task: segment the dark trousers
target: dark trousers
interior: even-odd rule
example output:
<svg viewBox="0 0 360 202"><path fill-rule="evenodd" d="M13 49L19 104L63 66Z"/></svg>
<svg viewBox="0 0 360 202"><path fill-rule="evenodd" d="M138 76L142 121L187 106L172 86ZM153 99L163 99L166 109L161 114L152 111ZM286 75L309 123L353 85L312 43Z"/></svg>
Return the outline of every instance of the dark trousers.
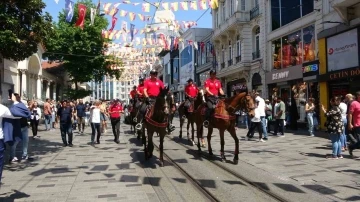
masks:
<svg viewBox="0 0 360 202"><path fill-rule="evenodd" d="M208 96L206 99L207 108L205 116L205 120L209 121L209 120L212 115L214 111L214 109L216 105L218 98L214 96Z"/></svg>
<svg viewBox="0 0 360 202"><path fill-rule="evenodd" d="M33 119L29 122L31 122L31 126L33 135L33 137L37 136L38 130L38 128L39 120Z"/></svg>
<svg viewBox="0 0 360 202"><path fill-rule="evenodd" d="M120 130L120 118L111 118L111 120L112 130L114 135L115 141L119 140Z"/></svg>
<svg viewBox="0 0 360 202"><path fill-rule="evenodd" d="M91 123L92 134L91 137L91 142L94 142L95 137L95 133L97 133L97 139L96 137L98 144L100 141L101 132L100 123Z"/></svg>
<svg viewBox="0 0 360 202"><path fill-rule="evenodd" d="M5 148L5 144L3 140L4 139L0 139L0 182L1 184L2 174L4 163L4 156Z"/></svg>
<svg viewBox="0 0 360 202"><path fill-rule="evenodd" d="M251 137L250 138L254 136L254 132L256 128L257 129L259 133L259 139L263 138L262 137L263 128L262 126L262 122L251 122L248 133L247 132L247 137Z"/></svg>
<svg viewBox="0 0 360 202"><path fill-rule="evenodd" d="M73 137L72 128L72 124L70 123L60 123L60 125L61 137L64 144L67 145L66 134L68 134L68 143L71 144L72 144Z"/></svg>
<svg viewBox="0 0 360 202"><path fill-rule="evenodd" d="M354 140L351 142L355 142L349 146L349 149L353 150L356 149L360 149L360 127L354 127L352 131L352 135Z"/></svg>
<svg viewBox="0 0 360 202"><path fill-rule="evenodd" d="M281 135L284 135L284 119L276 119L275 122L274 131L274 135L277 135L278 131L279 133L280 131Z"/></svg>

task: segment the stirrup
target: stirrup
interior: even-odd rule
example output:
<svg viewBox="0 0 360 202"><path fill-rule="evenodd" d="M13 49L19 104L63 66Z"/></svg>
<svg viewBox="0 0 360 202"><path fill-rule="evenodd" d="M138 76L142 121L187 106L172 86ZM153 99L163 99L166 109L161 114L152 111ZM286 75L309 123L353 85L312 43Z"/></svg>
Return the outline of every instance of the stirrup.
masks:
<svg viewBox="0 0 360 202"><path fill-rule="evenodd" d="M137 122L137 118L135 118L137 117L133 118L133 122Z"/></svg>
<svg viewBox="0 0 360 202"><path fill-rule="evenodd" d="M138 130L141 130L142 129L142 125L143 124L139 123L134 127Z"/></svg>
<svg viewBox="0 0 360 202"><path fill-rule="evenodd" d="M203 126L206 128L208 128L209 122L210 121L206 120L203 122Z"/></svg>
<svg viewBox="0 0 360 202"><path fill-rule="evenodd" d="M174 131L176 127L174 125L170 124L169 129L172 131Z"/></svg>

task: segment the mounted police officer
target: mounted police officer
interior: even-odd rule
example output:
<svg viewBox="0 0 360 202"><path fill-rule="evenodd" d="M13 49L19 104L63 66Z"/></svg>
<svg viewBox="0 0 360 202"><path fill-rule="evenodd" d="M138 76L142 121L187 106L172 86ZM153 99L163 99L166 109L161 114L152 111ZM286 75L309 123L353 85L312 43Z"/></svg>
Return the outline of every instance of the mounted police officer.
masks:
<svg viewBox="0 0 360 202"><path fill-rule="evenodd" d="M142 105L140 108L141 118L142 119L139 124L136 128L140 127L143 119L145 115L147 107L155 103L157 97L162 89L164 89L164 85L162 81L161 80L157 78L158 72L154 69L153 68L150 72L150 78L149 78L144 81L144 85L143 92L146 100Z"/></svg>
<svg viewBox="0 0 360 202"><path fill-rule="evenodd" d="M212 69L210 72L210 78L209 78L205 81L204 86L206 94L206 99L207 107L206 111L205 120L203 124L205 128L207 128L209 124L209 120L210 118L213 114L217 103L219 99L219 94L223 96L224 96L224 93L222 89L221 83L216 77L216 70Z"/></svg>
<svg viewBox="0 0 360 202"><path fill-rule="evenodd" d="M185 88L185 100L184 107L186 115L188 111L189 107L194 104L194 100L195 100L199 91L197 86L193 83L193 81L190 77L187 82L188 83ZM185 116L184 118L186 118Z"/></svg>

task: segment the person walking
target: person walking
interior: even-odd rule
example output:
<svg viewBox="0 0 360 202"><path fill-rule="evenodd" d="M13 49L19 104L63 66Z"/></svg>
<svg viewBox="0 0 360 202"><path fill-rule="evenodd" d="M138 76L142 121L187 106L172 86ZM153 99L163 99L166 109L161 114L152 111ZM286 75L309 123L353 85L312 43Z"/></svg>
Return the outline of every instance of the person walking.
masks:
<svg viewBox="0 0 360 202"><path fill-rule="evenodd" d="M34 139L40 137L37 135L38 131L38 126L41 115L41 110L39 106L38 108L38 104L36 101L32 103L32 106L30 106L30 110L31 114L30 122L32 130L33 136Z"/></svg>
<svg viewBox="0 0 360 202"><path fill-rule="evenodd" d="M266 106L265 110L266 118L265 116L266 122L267 133L270 133L270 128L272 120L272 106L269 100L267 98L265 101Z"/></svg>
<svg viewBox="0 0 360 202"><path fill-rule="evenodd" d="M62 103L62 107L58 110L58 114L60 122L60 128L61 136L64 146L64 147L68 146L72 147L74 145L72 144L73 138L72 123L72 119L73 111L71 105L70 107L70 102L69 102L65 100ZM66 134L68 134L68 140L67 142Z"/></svg>
<svg viewBox="0 0 360 202"><path fill-rule="evenodd" d="M254 111L255 112L255 116L251 119L251 124L245 139L248 140L253 137L253 136L255 129L256 127L259 133L259 142L265 142L265 141L262 137L263 129L264 129L262 125L261 118L261 108L257 107L256 107Z"/></svg>
<svg viewBox="0 0 360 202"><path fill-rule="evenodd" d="M262 97L261 99L259 92L255 92L255 100L257 104L257 108L259 108L259 111L258 111L260 115L262 130L264 138L262 139L266 140L268 139L267 135L266 122L266 112L265 114L266 106L265 101ZM254 130L253 129L252 136L254 132Z"/></svg>
<svg viewBox="0 0 360 202"><path fill-rule="evenodd" d="M75 108L77 117L77 120L79 133L83 134L84 132L85 126L86 110L86 105L84 104L82 99L80 99L78 104L77 104Z"/></svg>
<svg viewBox="0 0 360 202"><path fill-rule="evenodd" d="M56 114L56 109L55 111L56 107L54 99L53 101L52 99L50 103L51 111L51 130L54 130L55 128L55 124L56 118L55 120Z"/></svg>
<svg viewBox="0 0 360 202"><path fill-rule="evenodd" d="M96 101L92 107L91 105L90 112L90 121L89 119L91 126L92 131L91 140L91 144L95 144L95 135L97 132L96 143L99 144L100 144L101 128L100 123L101 125L101 121L100 117L101 115L100 106L100 102L98 101Z"/></svg>
<svg viewBox="0 0 360 202"><path fill-rule="evenodd" d="M28 140L29 142L28 133L28 129L29 125L28 124L28 120L31 116L30 110L29 110L21 100L20 95L16 93L13 94L15 97L14 103L10 109L10 112L16 117L20 117L20 121L21 139L14 142L15 143L11 146L10 155L10 163L13 162L17 162L18 160L16 156L16 147L19 142L22 141L22 160L28 160Z"/></svg>
<svg viewBox="0 0 360 202"><path fill-rule="evenodd" d="M48 131L51 129L51 110L50 99L48 98L46 98L46 100L44 104L44 109L45 125L45 130Z"/></svg>
<svg viewBox="0 0 360 202"><path fill-rule="evenodd" d="M314 137L314 117L315 103L314 105L315 99L313 98L309 98L308 101L305 106L305 110L307 118L309 131L309 135L313 137Z"/></svg>
<svg viewBox="0 0 360 202"><path fill-rule="evenodd" d="M113 104L109 107L109 111L111 123L112 129L114 136L114 142L118 144L120 143L119 138L120 132L121 114L123 111L122 105L120 104L118 99L116 99Z"/></svg>
<svg viewBox="0 0 360 202"><path fill-rule="evenodd" d="M342 120L341 111L339 107L340 102L340 98L336 96L334 96L330 101L331 106L330 110L326 110L323 104L321 104L322 111L323 111L327 118L325 125L327 128L328 133L329 133L332 144L332 155L330 156L325 157L329 159L333 159L344 158L341 154L341 147L340 136L343 132L344 129Z"/></svg>
<svg viewBox="0 0 360 202"><path fill-rule="evenodd" d="M342 101L341 101L339 105L340 111L341 109L341 114L344 127L343 133L340 136L341 146L341 150L343 151L347 150L347 143L346 130L345 130L347 126L347 105L344 101L346 100Z"/></svg>
<svg viewBox="0 0 360 202"><path fill-rule="evenodd" d="M285 112L286 109L285 104L280 97L274 98L276 101L277 105L275 105L275 112L276 110L275 116L274 116L276 120L275 123L274 131L274 135L278 135L278 132L280 132L279 138L280 137L285 137L284 132Z"/></svg>
<svg viewBox="0 0 360 202"><path fill-rule="evenodd" d="M348 127L349 131L352 131L354 137L357 142L355 143L350 144L348 148L349 153L353 158L353 150L358 149L360 149L360 91L359 91L355 93L356 99L351 103L349 111L348 120Z"/></svg>

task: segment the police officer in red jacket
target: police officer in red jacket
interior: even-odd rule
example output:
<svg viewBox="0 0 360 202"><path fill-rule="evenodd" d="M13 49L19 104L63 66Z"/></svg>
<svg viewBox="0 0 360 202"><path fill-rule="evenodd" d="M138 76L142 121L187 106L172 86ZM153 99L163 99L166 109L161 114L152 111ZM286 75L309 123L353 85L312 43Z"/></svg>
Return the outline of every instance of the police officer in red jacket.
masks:
<svg viewBox="0 0 360 202"><path fill-rule="evenodd" d="M117 98L109 108L109 112L111 121L112 129L114 136L114 142L118 144L120 143L119 139L120 131L120 125L121 113L123 112L123 108L121 104Z"/></svg>
<svg viewBox="0 0 360 202"><path fill-rule="evenodd" d="M147 107L150 105L154 104L156 100L156 98L159 94L161 90L165 88L163 82L159 79L157 78L158 72L154 69L153 68L150 72L150 78L146 79L144 82L144 96L146 100L145 103L147 104L142 104L142 106L140 108L140 113L142 114L141 119L139 124L137 124L136 128L139 129L141 128L141 124L146 112Z"/></svg>
<svg viewBox="0 0 360 202"><path fill-rule="evenodd" d="M197 86L194 84L192 79L191 78L187 80L188 83L185 88L185 101L184 105L185 109L185 113L187 113L188 108L192 105L199 91Z"/></svg>
<svg viewBox="0 0 360 202"><path fill-rule="evenodd" d="M224 93L222 89L221 82L216 77L216 70L213 70L213 68L210 72L210 78L207 79L204 84L206 94L207 108L206 113L205 120L203 124L206 129L208 126L210 117L211 117L214 112L215 107L219 97L217 96L222 95L223 97Z"/></svg>

